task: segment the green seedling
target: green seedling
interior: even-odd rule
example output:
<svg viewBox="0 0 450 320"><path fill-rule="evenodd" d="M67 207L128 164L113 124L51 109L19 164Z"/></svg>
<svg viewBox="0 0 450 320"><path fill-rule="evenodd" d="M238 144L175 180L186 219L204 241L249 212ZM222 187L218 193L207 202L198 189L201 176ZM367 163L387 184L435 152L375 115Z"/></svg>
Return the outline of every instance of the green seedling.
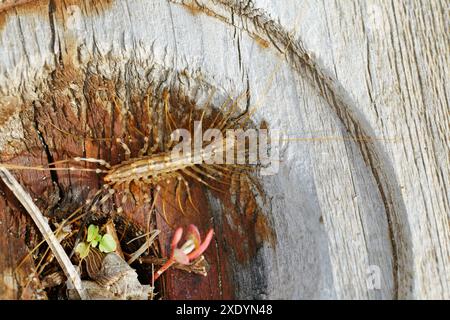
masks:
<svg viewBox="0 0 450 320"><path fill-rule="evenodd" d="M82 242L77 245L76 251L80 256L81 260L87 257L90 251L90 248L93 247L94 248L98 246L99 250L104 253L108 253L112 252L116 250L117 245L114 239L111 235L107 233L102 236L99 232L99 227L91 224L88 228L87 238L85 242Z"/></svg>

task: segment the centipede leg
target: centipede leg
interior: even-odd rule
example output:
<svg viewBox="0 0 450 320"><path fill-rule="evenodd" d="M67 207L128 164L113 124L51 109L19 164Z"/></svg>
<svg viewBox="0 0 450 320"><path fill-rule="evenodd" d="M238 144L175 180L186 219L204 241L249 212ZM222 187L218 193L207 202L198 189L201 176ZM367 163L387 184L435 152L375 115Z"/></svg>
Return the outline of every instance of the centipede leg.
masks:
<svg viewBox="0 0 450 320"><path fill-rule="evenodd" d="M101 198L99 203L101 204L99 205L102 205L114 195L115 191L113 188L108 188L108 193Z"/></svg>
<svg viewBox="0 0 450 320"><path fill-rule="evenodd" d="M86 201L85 205L88 206L90 206L88 210L88 212L93 212L97 211L98 207L97 205L98 203L99 198L105 190L109 189L109 186L107 185L103 185L103 187L97 191L94 195L94 196L87 200Z"/></svg>
<svg viewBox="0 0 450 320"><path fill-rule="evenodd" d="M196 172L193 172L191 171L187 168L186 168L182 170L182 172L194 179L202 183L206 186L210 188L219 192L223 193L224 191L217 188L211 185L205 181L199 176L198 176Z"/></svg>
<svg viewBox="0 0 450 320"><path fill-rule="evenodd" d="M139 150L138 155L138 157L142 157L143 156L147 153L149 145L149 139L148 137L144 137L144 143L143 147Z"/></svg>
<svg viewBox="0 0 450 320"><path fill-rule="evenodd" d="M131 195L130 186L131 181L127 181L124 183L125 187L124 185L123 195L121 200L121 204L124 205L127 201L129 195Z"/></svg>
<svg viewBox="0 0 450 320"><path fill-rule="evenodd" d="M198 166L193 166L189 168L191 169L199 174L200 174L210 179L219 182L217 183L226 184L226 185L230 183L227 183L227 182L217 178L201 169L202 168L206 170L206 166L196 167Z"/></svg>
<svg viewBox="0 0 450 320"><path fill-rule="evenodd" d="M200 131L202 127L204 117L205 113L205 110L203 110L200 118L198 126L194 129L194 136L198 135L198 134L202 135L202 133Z"/></svg>
<svg viewBox="0 0 450 320"><path fill-rule="evenodd" d="M197 207L194 203L191 195L190 188L188 181L181 175L179 175L178 178L181 182L182 181L186 188L186 191L188 199L189 202L196 212L198 214L200 214L200 212Z"/></svg>
<svg viewBox="0 0 450 320"><path fill-rule="evenodd" d="M235 194L237 189L237 183L236 178L237 174L235 173L233 173L230 178L230 193Z"/></svg>
<svg viewBox="0 0 450 320"><path fill-rule="evenodd" d="M155 153L158 149L160 140L158 134L158 128L156 127L152 127L153 145L150 149L150 154L151 154Z"/></svg>
<svg viewBox="0 0 450 320"><path fill-rule="evenodd" d="M124 150L125 152L125 160L128 161L131 157L131 151L128 146L121 138L117 138L116 140L117 144L118 142Z"/></svg>
<svg viewBox="0 0 450 320"><path fill-rule="evenodd" d="M179 207L184 217L186 214L182 205L181 198L181 191L182 181L181 177L177 177L177 183L175 192L175 196L177 200L178 204Z"/></svg>
<svg viewBox="0 0 450 320"><path fill-rule="evenodd" d="M224 101L219 109L219 111L216 115L214 119L211 123L209 128L212 129L216 123L216 122L219 118L219 116L223 111L225 107L229 102L231 99L232 98L228 96L226 100Z"/></svg>
<svg viewBox="0 0 450 320"><path fill-rule="evenodd" d="M172 128L178 129L175 121L170 111L170 103L169 101L170 97L170 93L169 95L168 91L165 91L163 95L164 95L163 100L164 100L165 118L165 122L166 128L167 128L171 131L174 129Z"/></svg>
<svg viewBox="0 0 450 320"><path fill-rule="evenodd" d="M225 175L224 172L220 171L221 170L216 169L210 165L201 165L202 168L212 173L213 174L217 175L221 177L223 177Z"/></svg>
<svg viewBox="0 0 450 320"><path fill-rule="evenodd" d="M201 118L200 122L201 121L202 123L205 112L214 96L215 92L216 92L216 88L213 88L212 92L209 95L207 100L206 100L201 108L203 110ZM212 124L211 126L208 128L212 128Z"/></svg>
<svg viewBox="0 0 450 320"><path fill-rule="evenodd" d="M168 220L165 208L165 203L167 202L163 201L162 202L162 215L164 219L167 224L168 225L170 226L169 220Z"/></svg>
<svg viewBox="0 0 450 320"><path fill-rule="evenodd" d="M230 108L226 113L225 115L221 120L218 125L219 128L222 132L227 129L231 127L226 125L228 124L227 123L233 113L236 109L239 101L243 96L248 94L247 90L246 92L243 92L232 104Z"/></svg>
<svg viewBox="0 0 450 320"><path fill-rule="evenodd" d="M192 124L191 126L192 122L193 111L194 107L192 105L189 110L189 117L188 121L189 129L188 127L190 133L191 131L192 133Z"/></svg>

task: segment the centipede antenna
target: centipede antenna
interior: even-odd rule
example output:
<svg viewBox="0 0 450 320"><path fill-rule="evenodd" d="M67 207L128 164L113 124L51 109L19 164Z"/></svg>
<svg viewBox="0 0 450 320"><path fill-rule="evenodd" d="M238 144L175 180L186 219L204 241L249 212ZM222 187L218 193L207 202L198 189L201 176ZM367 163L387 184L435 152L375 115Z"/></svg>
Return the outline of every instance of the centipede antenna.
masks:
<svg viewBox="0 0 450 320"><path fill-rule="evenodd" d="M49 168L41 166L29 166L17 165L7 164L1 163L0 166L1 167L12 170L26 170L47 171L78 171L89 172L102 173L106 173L109 172L104 170L98 169L76 168L75 167L61 168Z"/></svg>

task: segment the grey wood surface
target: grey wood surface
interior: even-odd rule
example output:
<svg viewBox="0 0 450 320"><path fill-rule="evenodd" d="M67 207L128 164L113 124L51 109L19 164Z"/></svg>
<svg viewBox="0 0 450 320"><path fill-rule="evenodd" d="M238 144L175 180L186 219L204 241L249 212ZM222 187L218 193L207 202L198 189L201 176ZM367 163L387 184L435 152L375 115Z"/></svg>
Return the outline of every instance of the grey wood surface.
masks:
<svg viewBox="0 0 450 320"><path fill-rule="evenodd" d="M15 106L38 98L35 88L49 76L61 59L81 69L95 62L96 71L108 77L125 77L130 67L139 75L157 66L175 73L185 71L194 78L216 88L221 95L236 97L247 89L251 93L250 104L259 106L254 116L255 123L264 120L285 139L280 147L282 159L277 175L261 177L271 204L265 210L277 234L277 246L264 245L254 262L248 265L236 265L236 285L239 298L334 298L341 299L450 298L450 194L449 29L449 2L445 0L366 1L260 0L152 0L99 1L96 5L87 5L82 1L69 1L61 5L46 1L35 1L32 9L24 5L9 8L0 15L0 151L21 148L22 124ZM372 289L370 282L379 276L381 282Z"/></svg>

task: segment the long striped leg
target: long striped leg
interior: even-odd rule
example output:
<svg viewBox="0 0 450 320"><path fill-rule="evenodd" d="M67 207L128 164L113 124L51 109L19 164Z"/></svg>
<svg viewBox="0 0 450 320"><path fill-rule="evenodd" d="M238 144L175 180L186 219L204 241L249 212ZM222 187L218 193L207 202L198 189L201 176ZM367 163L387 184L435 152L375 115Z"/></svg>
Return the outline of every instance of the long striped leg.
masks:
<svg viewBox="0 0 450 320"><path fill-rule="evenodd" d="M227 127L227 122L230 118L233 113L236 109L241 98L248 95L249 94L248 91L246 91L240 94L238 98L234 101L232 105L225 115L223 119L220 121L218 125L220 130L223 131L228 128L230 127L228 125Z"/></svg>
<svg viewBox="0 0 450 320"><path fill-rule="evenodd" d="M27 166L4 163L0 164L2 167L13 170L26 170L49 171L76 171L91 172L102 173L106 173L109 171L98 169L78 168L74 167L62 168L58 168L48 167L48 166L52 166L60 164L69 163L74 161L79 162L83 161L86 162L96 163L104 166L110 168L110 164L103 160L92 158L86 158L76 157L71 159L55 161L55 162L48 163L47 167L41 166Z"/></svg>
<svg viewBox="0 0 450 320"><path fill-rule="evenodd" d="M180 174L177 178L179 181L183 183L186 188L186 192L187 194L188 200L190 203L192 207L193 207L197 214L200 214L200 212L195 204L194 204L190 190L190 187L188 181Z"/></svg>
<svg viewBox="0 0 450 320"><path fill-rule="evenodd" d="M149 146L149 139L148 137L144 137L144 144L142 148L140 149L138 153L138 157L142 157L146 154L147 154Z"/></svg>
<svg viewBox="0 0 450 320"><path fill-rule="evenodd" d="M125 152L125 160L127 160L128 161L131 157L131 151L128 146L121 138L117 138L116 140L117 144L118 142L124 150Z"/></svg>
<svg viewBox="0 0 450 320"><path fill-rule="evenodd" d="M123 205L127 202L128 198L128 196L132 196L131 195L130 187L131 181L127 181L122 184L124 184L124 188L122 197L120 202L121 204L121 205L118 209L121 213L122 211L122 205Z"/></svg>
<svg viewBox="0 0 450 320"><path fill-rule="evenodd" d="M170 226L169 220L168 220L165 208L166 202L164 201L162 201L162 215L164 219L167 224L168 225Z"/></svg>
<svg viewBox="0 0 450 320"><path fill-rule="evenodd" d="M91 206L89 208L89 212L93 212L97 211L98 207L98 203L105 197L108 196L109 192L109 190L111 190L109 185L103 185L103 187L98 190L94 195L94 196L87 200L86 203L87 206ZM104 196L100 199L99 198L105 190L108 190L108 194ZM106 198L101 204L105 203L107 200Z"/></svg>
<svg viewBox="0 0 450 320"><path fill-rule="evenodd" d="M159 148L159 144L160 140L158 134L158 128L157 126L153 126L151 131L153 139L153 144L151 148L149 153L151 154L155 153L158 149Z"/></svg>
<svg viewBox="0 0 450 320"><path fill-rule="evenodd" d="M209 173L222 177L226 176L224 172L213 167L213 165L205 164L201 164L200 167L205 170L211 172Z"/></svg>
<svg viewBox="0 0 450 320"><path fill-rule="evenodd" d="M173 129L177 129L177 126L175 121L170 111L170 105L169 98L170 100L170 95L166 90L164 94L163 92L164 98L163 96L164 102L165 121L165 125L171 132Z"/></svg>
<svg viewBox="0 0 450 320"><path fill-rule="evenodd" d="M219 192L224 193L224 191L212 186L201 178L196 172L191 172L193 171L189 170L191 168L186 168L182 170L183 173L194 179L199 182L203 183L206 186L210 188Z"/></svg>
<svg viewBox="0 0 450 320"><path fill-rule="evenodd" d="M115 190L113 188L109 188L106 190L108 190L107 194L102 197L99 202L101 206L102 205L108 200L115 194ZM106 184L105 186L107 186Z"/></svg>
<svg viewBox="0 0 450 320"><path fill-rule="evenodd" d="M177 200L178 204L179 207L184 217L186 214L182 205L181 199L181 195L182 189L181 191L182 184L183 186L182 180L180 176L178 176L177 179L177 183L175 192L175 196Z"/></svg>
<svg viewBox="0 0 450 320"><path fill-rule="evenodd" d="M229 185L229 183L212 175L207 172L206 173L206 167L208 167L204 165L200 167L195 166L191 166L190 169L191 169L199 174L200 174L210 179L222 184ZM205 169L205 170L201 170L204 169Z"/></svg>
<svg viewBox="0 0 450 320"><path fill-rule="evenodd" d="M219 109L219 111L216 115L214 119L211 123L209 128L214 128L214 124L215 125L217 120L219 119L219 115L222 114L225 107L229 102L231 99L232 98L228 96L226 100L223 103Z"/></svg>
<svg viewBox="0 0 450 320"><path fill-rule="evenodd" d="M165 142L165 150L170 150L176 142L169 138L174 130L178 129L178 127L170 111L170 95L168 92L164 92L163 95L164 102L165 122L165 130L168 131L167 134L168 139Z"/></svg>

